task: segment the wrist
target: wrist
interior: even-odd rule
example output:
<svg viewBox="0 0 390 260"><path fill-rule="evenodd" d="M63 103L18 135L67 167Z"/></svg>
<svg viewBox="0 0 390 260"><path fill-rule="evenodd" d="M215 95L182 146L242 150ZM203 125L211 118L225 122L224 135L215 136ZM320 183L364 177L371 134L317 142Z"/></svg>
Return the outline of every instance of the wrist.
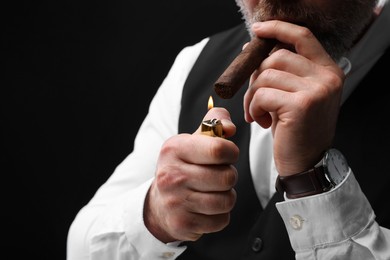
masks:
<svg viewBox="0 0 390 260"><path fill-rule="evenodd" d="M324 153L324 157L311 169L295 174L287 176L283 176L279 175L276 180L275 187L278 192L285 193L287 198L298 198L322 193L328 191L343 180L347 174L349 169L346 159L337 149L330 149Z"/></svg>
<svg viewBox="0 0 390 260"><path fill-rule="evenodd" d="M325 152L320 152L318 155L314 156L307 156L298 160L296 158L292 159L290 157L288 164L287 162L283 162L283 160L276 160L275 158L275 165L277 169L279 175L284 177L296 175L309 170L313 168L315 166L323 159L324 153Z"/></svg>
<svg viewBox="0 0 390 260"><path fill-rule="evenodd" d="M162 227L163 226L161 222L164 218L158 218L156 213L154 213L153 208L151 205L152 203L150 198L151 194L151 189L150 189L147 194L144 205L143 216L145 226L153 236L163 243L168 243L176 241L176 240L167 233Z"/></svg>

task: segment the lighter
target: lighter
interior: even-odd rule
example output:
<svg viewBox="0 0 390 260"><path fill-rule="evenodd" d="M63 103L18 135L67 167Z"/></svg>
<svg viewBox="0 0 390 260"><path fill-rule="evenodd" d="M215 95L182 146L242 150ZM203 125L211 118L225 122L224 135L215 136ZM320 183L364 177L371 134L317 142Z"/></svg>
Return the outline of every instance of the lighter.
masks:
<svg viewBox="0 0 390 260"><path fill-rule="evenodd" d="M201 132L202 134L211 136L216 137L214 136L220 137L224 137L223 133L223 129L222 125L221 120L213 118L215 119L206 120L202 122L201 127Z"/></svg>
<svg viewBox="0 0 390 260"><path fill-rule="evenodd" d="M224 137L223 133L223 129L222 124L220 120L213 118L215 119L206 120L202 122L201 127L201 133L205 135L216 137ZM210 96L208 102L208 110L209 110L214 107L214 102L212 96Z"/></svg>

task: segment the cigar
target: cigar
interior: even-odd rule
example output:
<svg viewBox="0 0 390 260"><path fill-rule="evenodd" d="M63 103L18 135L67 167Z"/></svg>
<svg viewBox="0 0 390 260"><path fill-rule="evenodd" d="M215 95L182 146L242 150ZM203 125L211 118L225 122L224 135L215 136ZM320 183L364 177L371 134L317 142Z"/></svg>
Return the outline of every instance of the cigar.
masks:
<svg viewBox="0 0 390 260"><path fill-rule="evenodd" d="M214 85L214 90L221 98L226 99L232 98L236 93L243 85L253 72L259 67L261 63L269 54L276 44L277 41L273 39L266 39L254 37L248 44L232 62L223 73L217 80Z"/></svg>

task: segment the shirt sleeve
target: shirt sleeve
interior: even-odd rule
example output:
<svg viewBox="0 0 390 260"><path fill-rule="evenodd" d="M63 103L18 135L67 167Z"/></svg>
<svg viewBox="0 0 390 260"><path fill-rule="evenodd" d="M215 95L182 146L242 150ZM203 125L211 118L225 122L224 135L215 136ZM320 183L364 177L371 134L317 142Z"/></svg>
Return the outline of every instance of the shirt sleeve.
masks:
<svg viewBox="0 0 390 260"><path fill-rule="evenodd" d="M186 247L181 247L176 243L165 244L156 239L147 229L143 221L143 208L146 195L154 176L156 164L161 146L166 139L178 133L178 123L182 90L187 76L201 51L209 39L207 38L192 46L184 48L178 55L167 76L156 93L149 107L149 111L138 132L134 142L134 149L116 169L106 182L101 186L88 204L81 209L70 226L67 241L67 260L80 260L85 259L96 260L100 259L123 260L135 259L139 260L162 259L174 259L184 251Z"/></svg>
<svg viewBox="0 0 390 260"><path fill-rule="evenodd" d="M288 200L275 204L284 222L287 229L292 247L296 253L296 259L350 259L359 260L382 259L390 259L390 230L380 227L376 221L374 211L362 191L351 170L345 180L335 188L328 192L312 196Z"/></svg>

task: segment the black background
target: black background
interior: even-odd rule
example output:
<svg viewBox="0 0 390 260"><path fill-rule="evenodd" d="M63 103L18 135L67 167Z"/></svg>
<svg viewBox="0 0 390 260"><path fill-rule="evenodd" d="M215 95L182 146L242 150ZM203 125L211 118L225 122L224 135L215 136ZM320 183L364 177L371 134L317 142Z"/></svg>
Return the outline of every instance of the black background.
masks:
<svg viewBox="0 0 390 260"><path fill-rule="evenodd" d="M234 0L160 1L125 1L121 0L99 1L40 1L10 2L11 6L1 8L3 22L1 59L4 67L1 79L0 95L1 109L0 134L2 187L1 191L2 237L2 255L9 255L11 259L65 259L67 231L71 222L80 208L88 202L98 188L132 149L134 136L147 111L149 102L165 76L176 55L184 46L194 44L206 36L240 23L242 19Z"/></svg>

